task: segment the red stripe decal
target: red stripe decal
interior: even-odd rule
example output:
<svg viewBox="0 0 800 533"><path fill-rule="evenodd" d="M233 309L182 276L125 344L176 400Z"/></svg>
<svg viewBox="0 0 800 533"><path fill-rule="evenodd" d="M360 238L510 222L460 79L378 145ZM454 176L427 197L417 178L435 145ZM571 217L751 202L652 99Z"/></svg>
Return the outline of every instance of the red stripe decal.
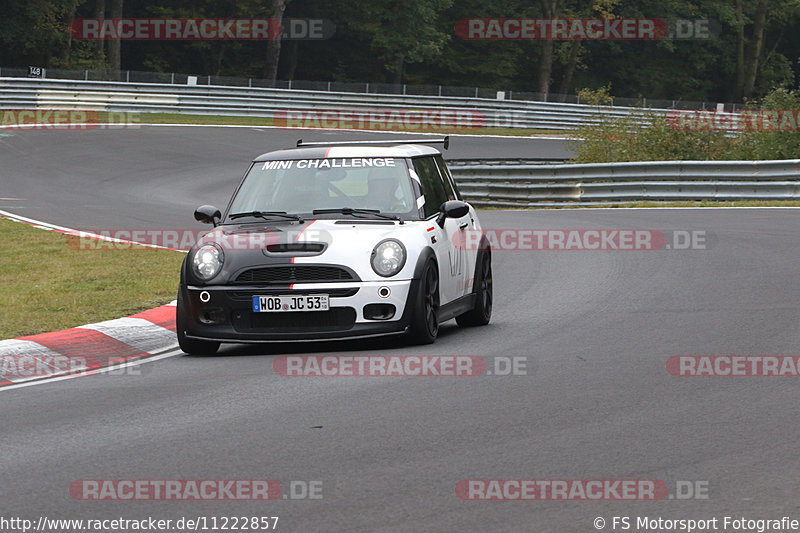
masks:
<svg viewBox="0 0 800 533"><path fill-rule="evenodd" d="M313 220L305 226L298 234L296 238L296 242L299 242L300 238L303 234L310 226L316 222L316 220Z"/></svg>

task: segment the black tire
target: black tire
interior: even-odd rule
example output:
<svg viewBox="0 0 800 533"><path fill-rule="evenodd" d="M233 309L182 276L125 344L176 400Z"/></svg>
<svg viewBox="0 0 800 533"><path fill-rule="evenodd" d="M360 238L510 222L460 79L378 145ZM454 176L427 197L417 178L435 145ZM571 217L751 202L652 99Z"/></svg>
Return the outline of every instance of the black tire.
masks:
<svg viewBox="0 0 800 533"><path fill-rule="evenodd" d="M480 262L476 271L477 278L475 282L473 292L475 295L475 306L469 311L456 317L457 324L462 327L482 326L488 324L491 318L493 301L493 286L491 262L491 256L488 252L481 254Z"/></svg>
<svg viewBox="0 0 800 533"><path fill-rule="evenodd" d="M185 313L183 306L182 298L180 292L177 299L176 314L176 327L179 346L186 354L193 355L214 355L220 346L220 342L206 341L187 338L184 331Z"/></svg>
<svg viewBox="0 0 800 533"><path fill-rule="evenodd" d="M438 268L433 260L427 262L422 272L418 291L415 299L410 328L408 335L409 340L414 344L432 344L438 336L439 326L438 314L440 301L439 292L439 283Z"/></svg>

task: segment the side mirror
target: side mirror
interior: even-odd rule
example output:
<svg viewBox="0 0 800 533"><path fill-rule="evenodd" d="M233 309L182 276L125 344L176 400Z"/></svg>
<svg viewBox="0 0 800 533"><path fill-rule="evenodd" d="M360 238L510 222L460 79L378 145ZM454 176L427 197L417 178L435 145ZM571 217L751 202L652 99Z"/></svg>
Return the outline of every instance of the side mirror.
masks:
<svg viewBox="0 0 800 533"><path fill-rule="evenodd" d="M446 218L461 218L465 216L469 213L469 206L464 202L457 200L452 200L443 203L440 207L440 213L437 218L436 223L443 228Z"/></svg>
<svg viewBox="0 0 800 533"><path fill-rule="evenodd" d="M210 205L204 205L197 208L194 213L194 218L201 223L216 225L222 215L219 209Z"/></svg>

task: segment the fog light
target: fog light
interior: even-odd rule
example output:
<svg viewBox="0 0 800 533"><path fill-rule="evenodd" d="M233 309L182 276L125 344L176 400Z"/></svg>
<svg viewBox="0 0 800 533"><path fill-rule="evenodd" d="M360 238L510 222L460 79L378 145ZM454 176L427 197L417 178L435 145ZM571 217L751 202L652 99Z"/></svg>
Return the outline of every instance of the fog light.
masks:
<svg viewBox="0 0 800 533"><path fill-rule="evenodd" d="M198 314L198 320L202 323L206 325L216 325L225 323L225 314L224 309L218 308L201 309Z"/></svg>
<svg viewBox="0 0 800 533"><path fill-rule="evenodd" d="M199 296L199 298L202 303L206 303L210 301L210 293L206 291L202 291Z"/></svg>
<svg viewBox="0 0 800 533"><path fill-rule="evenodd" d="M391 304L369 304L363 307L363 312L364 318L370 320L388 320L394 317L397 308Z"/></svg>
<svg viewBox="0 0 800 533"><path fill-rule="evenodd" d="M390 288L385 286L378 288L378 295L382 298L387 298L390 296L391 292Z"/></svg>

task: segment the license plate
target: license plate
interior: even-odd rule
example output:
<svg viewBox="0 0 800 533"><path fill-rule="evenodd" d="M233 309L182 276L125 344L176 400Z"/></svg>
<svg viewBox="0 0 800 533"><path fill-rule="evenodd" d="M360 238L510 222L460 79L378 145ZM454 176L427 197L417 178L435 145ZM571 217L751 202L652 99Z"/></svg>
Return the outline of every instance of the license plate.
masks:
<svg viewBox="0 0 800 533"><path fill-rule="evenodd" d="M316 294L314 295L290 295L268 296L253 296L252 301L253 312L259 313L266 312L302 312L325 311L329 311L329 296L326 294Z"/></svg>

